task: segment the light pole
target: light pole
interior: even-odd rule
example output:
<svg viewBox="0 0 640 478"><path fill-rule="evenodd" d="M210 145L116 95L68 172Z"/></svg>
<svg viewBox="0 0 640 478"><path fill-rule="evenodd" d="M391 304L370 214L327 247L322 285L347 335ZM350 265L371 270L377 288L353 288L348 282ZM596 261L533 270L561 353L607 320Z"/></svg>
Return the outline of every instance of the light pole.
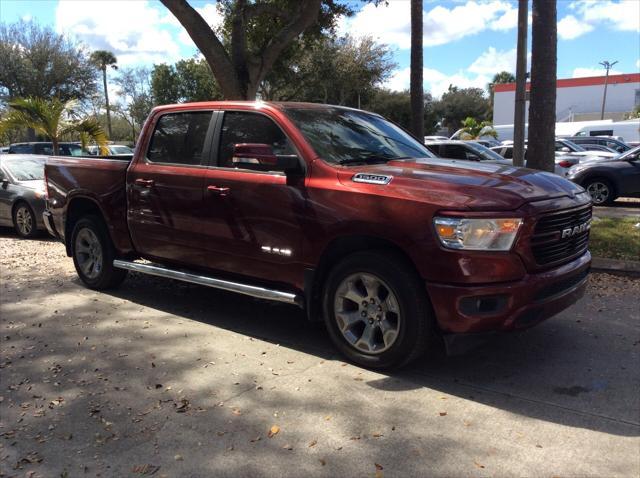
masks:
<svg viewBox="0 0 640 478"><path fill-rule="evenodd" d="M610 62L606 60L598 63L603 66L606 70L604 89L602 104L601 115L601 120L605 119L604 118L606 99L608 83L609 70L616 64L618 63L618 61Z"/></svg>

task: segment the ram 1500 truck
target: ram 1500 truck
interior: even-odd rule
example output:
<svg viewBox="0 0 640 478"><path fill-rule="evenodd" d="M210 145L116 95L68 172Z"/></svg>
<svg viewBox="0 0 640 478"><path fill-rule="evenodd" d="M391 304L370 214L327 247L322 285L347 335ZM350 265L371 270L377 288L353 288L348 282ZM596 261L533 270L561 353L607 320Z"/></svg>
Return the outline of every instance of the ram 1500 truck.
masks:
<svg viewBox="0 0 640 478"><path fill-rule="evenodd" d="M318 104L250 102L207 102L157 107L149 116L131 160L50 157L45 168L49 203L44 219L51 233L63 241L83 284L98 291L119 285L129 270L208 286L273 301L294 304L304 309L309 320L323 320L336 347L353 362L373 368L399 367L420 356L436 337L443 337L450 351L463 348L471 340L491 333L528 328L572 305L584 292L591 259L588 244L591 204L589 195L579 186L551 173L505 166L435 158L421 142L379 115L348 108Z"/></svg>

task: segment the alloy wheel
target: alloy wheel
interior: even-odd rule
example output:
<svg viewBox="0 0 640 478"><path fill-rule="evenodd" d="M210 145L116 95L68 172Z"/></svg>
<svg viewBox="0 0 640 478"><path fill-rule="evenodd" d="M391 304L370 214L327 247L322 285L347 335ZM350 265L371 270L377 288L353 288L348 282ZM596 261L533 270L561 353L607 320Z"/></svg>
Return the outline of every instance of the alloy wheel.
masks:
<svg viewBox="0 0 640 478"><path fill-rule="evenodd" d="M27 206L21 205L23 206L19 206L16 212L16 224L19 231L21 235L25 236L29 236L33 230L34 222L32 214Z"/></svg>
<svg viewBox="0 0 640 478"><path fill-rule="evenodd" d="M401 315L398 299L392 290L381 278L369 273L356 273L345 278L338 286L334 298L334 313L337 326L346 341L352 346L361 352L372 354L379 354L388 350L394 343L398 336L401 324Z"/></svg>
<svg viewBox="0 0 640 478"><path fill-rule="evenodd" d="M78 265L83 274L90 279L94 279L98 277L102 270L103 266L103 255L102 246L96 234L90 228L83 228L77 233L75 241L75 252Z"/></svg>
<svg viewBox="0 0 640 478"><path fill-rule="evenodd" d="M588 185L587 190L595 204L600 204L605 203L608 199L610 195L610 191L608 185L601 182L593 182Z"/></svg>

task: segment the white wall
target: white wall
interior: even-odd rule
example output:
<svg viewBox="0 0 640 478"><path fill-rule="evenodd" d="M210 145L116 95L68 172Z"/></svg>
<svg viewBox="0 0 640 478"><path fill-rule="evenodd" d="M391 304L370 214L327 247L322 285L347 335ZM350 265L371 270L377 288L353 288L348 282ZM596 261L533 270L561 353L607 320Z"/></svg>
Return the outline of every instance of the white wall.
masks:
<svg viewBox="0 0 640 478"><path fill-rule="evenodd" d="M557 89L556 113L558 121L566 121L571 112L576 113L587 113L600 112L602 104L604 85L565 87ZM640 82L629 82L625 83L609 84L607 91L606 112L613 113L620 113L632 111L635 106L635 91L640 88ZM496 92L494 96L494 108L493 123L497 125L502 124L513 124L514 114L515 91L508 91L504 92ZM527 101L527 118L529 104Z"/></svg>

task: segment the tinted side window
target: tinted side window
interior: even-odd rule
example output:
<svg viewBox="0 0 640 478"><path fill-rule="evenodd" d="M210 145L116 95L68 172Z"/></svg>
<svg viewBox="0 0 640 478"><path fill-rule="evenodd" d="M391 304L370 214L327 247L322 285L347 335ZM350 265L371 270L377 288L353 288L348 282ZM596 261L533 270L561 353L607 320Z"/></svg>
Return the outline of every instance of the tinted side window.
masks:
<svg viewBox="0 0 640 478"><path fill-rule="evenodd" d="M443 152L443 157L447 158L456 159L466 160L467 158L466 153L466 149L459 145L444 145L442 150Z"/></svg>
<svg viewBox="0 0 640 478"><path fill-rule="evenodd" d="M433 153L437 156L440 156L440 145L428 144L425 146Z"/></svg>
<svg viewBox="0 0 640 478"><path fill-rule="evenodd" d="M202 152L205 148L205 141L212 114L211 112L190 112L188 113L172 113L164 115L159 119L152 136L147 154L148 160L159 163L172 163L190 165L202 165L207 161Z"/></svg>
<svg viewBox="0 0 640 478"><path fill-rule="evenodd" d="M25 144L23 145L14 145L10 146L9 153L22 154L32 154L33 148L32 150L32 145Z"/></svg>
<svg viewBox="0 0 640 478"><path fill-rule="evenodd" d="M504 153L503 155L505 159L512 159L513 157L513 148L511 147L507 147L509 148L505 148Z"/></svg>
<svg viewBox="0 0 640 478"><path fill-rule="evenodd" d="M225 112L224 117L220 140L219 159L219 166L224 167L234 167L232 160L235 144L248 143L266 144L272 147L273 151L276 156L284 156L295 155L295 152L289 140L279 127L270 119L263 115L255 113L235 112Z"/></svg>

